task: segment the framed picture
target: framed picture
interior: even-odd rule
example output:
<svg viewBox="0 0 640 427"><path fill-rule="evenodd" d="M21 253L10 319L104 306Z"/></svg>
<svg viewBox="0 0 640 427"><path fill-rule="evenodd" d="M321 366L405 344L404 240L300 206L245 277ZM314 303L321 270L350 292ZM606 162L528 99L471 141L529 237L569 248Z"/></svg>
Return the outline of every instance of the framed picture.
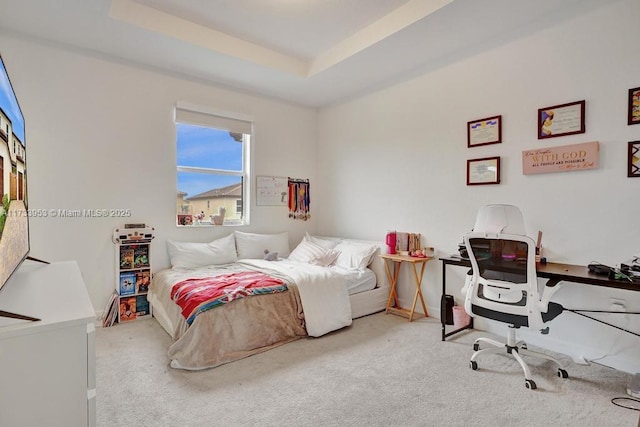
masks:
<svg viewBox="0 0 640 427"><path fill-rule="evenodd" d="M585 133L585 100L553 106L538 109L538 139L543 139L582 133Z"/></svg>
<svg viewBox="0 0 640 427"><path fill-rule="evenodd" d="M501 115L468 122L467 123L467 142L468 147L472 147L486 145L501 143Z"/></svg>
<svg viewBox="0 0 640 427"><path fill-rule="evenodd" d="M498 184L500 183L500 157L489 157L485 158L480 158L467 160L467 185L475 185Z"/></svg>
<svg viewBox="0 0 640 427"><path fill-rule="evenodd" d="M178 214L177 217L177 224L183 226L189 226L193 224L193 215L187 214Z"/></svg>
<svg viewBox="0 0 640 427"><path fill-rule="evenodd" d="M628 177L640 177L640 141L632 141L628 143Z"/></svg>
<svg viewBox="0 0 640 427"><path fill-rule="evenodd" d="M637 88L629 89L628 108L628 125L640 124L640 87Z"/></svg>

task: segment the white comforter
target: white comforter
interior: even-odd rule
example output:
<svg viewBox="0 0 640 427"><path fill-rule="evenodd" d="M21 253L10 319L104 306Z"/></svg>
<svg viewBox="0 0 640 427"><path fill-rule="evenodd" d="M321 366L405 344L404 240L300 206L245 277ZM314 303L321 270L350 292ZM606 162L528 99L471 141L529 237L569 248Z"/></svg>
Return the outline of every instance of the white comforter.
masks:
<svg viewBox="0 0 640 427"><path fill-rule="evenodd" d="M305 318L306 329L309 336L317 337L352 324L351 311L351 307L347 289L344 283L344 279L337 270L288 260L270 261L255 259L238 260L238 264L244 264L263 271L273 271L275 275L291 278L298 288Z"/></svg>

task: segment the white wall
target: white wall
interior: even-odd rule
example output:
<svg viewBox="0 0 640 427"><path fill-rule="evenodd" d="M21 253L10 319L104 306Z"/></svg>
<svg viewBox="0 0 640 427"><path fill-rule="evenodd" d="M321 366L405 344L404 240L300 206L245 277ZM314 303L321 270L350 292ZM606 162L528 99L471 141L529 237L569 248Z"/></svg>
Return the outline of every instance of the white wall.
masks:
<svg viewBox="0 0 640 427"><path fill-rule="evenodd" d="M322 234L380 240L389 229L423 233L426 243L445 254L455 252L463 234L471 228L478 207L487 203L514 203L522 208L531 234L542 229L545 254L550 260L583 264L593 260L615 265L639 251L640 232L634 221L639 210L638 180L626 178L627 141L640 140L640 126L626 126L627 89L640 86L638 49L640 6L636 0L624 0L530 37L515 33L516 41L480 46L444 59L441 66L399 85L319 112L198 82L0 33L0 48L26 119L29 198L31 209L132 209L132 218L31 218L32 256L52 261L78 259L96 311L101 310L114 284L114 246L110 239L113 228L127 222L147 222L157 229L153 249L154 270L167 266L166 239L208 241L228 233L230 229L178 229L174 226L175 184L175 132L172 118L174 102L182 100L255 118L255 173L312 179L312 221L289 221L285 207L256 207L252 198L252 225L242 230L262 232L289 230L294 245L307 229ZM531 342L634 372L640 371L639 339L566 313L554 321L551 336L535 336ZM600 140L600 166L597 170L523 177L521 170L521 150ZM535 137L537 108L583 99L587 99L586 134L539 141ZM626 300L628 309L640 311L639 295L576 285L564 285L557 298L568 307L607 308L611 295ZM466 121L500 114L503 118L503 144L466 148ZM497 155L502 157L502 184L495 186L465 186L466 159ZM439 316L441 265L433 261L428 267L423 288L431 315ZM458 295L464 271L449 272L450 293ZM409 304L413 284L403 279L400 292L403 303ZM619 324L638 330L638 321L624 315Z"/></svg>
<svg viewBox="0 0 640 427"><path fill-rule="evenodd" d="M25 118L30 209L131 209L131 218L31 218L31 256L51 261L74 259L78 261L96 312L101 312L115 284L114 247L111 238L113 228L129 222L145 222L156 228L156 237L152 246L153 271L169 266L165 240L209 241L232 232L235 228L178 229L175 225L176 178L175 131L173 112L176 101L184 101L254 118L254 172L259 175L288 176L311 179L312 191L316 176L316 153L317 117L315 111L269 100L99 58L25 40L0 33L1 52ZM290 231L290 245L297 244L305 231L314 226L314 211L309 222L289 220L287 207L256 207L254 196L251 201L251 226L238 228L243 231L270 232Z"/></svg>
<svg viewBox="0 0 640 427"><path fill-rule="evenodd" d="M420 232L429 246L434 246L443 254L455 253L464 233L472 228L478 206L489 203L509 203L521 207L530 235L542 229L545 254L550 261L583 264L596 260L613 266L640 252L640 228L637 221L640 210L640 179L627 178L627 141L640 140L640 126L627 126L627 89L640 86L638 49L640 1L626 0L508 43L474 47L454 60L445 58L442 66L404 83L319 112L319 188L315 194L319 201L318 232L381 240L388 230ZM640 339L566 312L554 322L549 337L533 336L531 342L640 373ZM600 167L596 170L526 176L522 174L521 151L529 149L586 142L600 141ZM586 99L586 134L537 140L537 108ZM566 307L608 309L611 295L627 301L627 309L640 311L640 294L568 284L556 296ZM467 149L466 122L496 115L503 115L503 143ZM466 159L500 156L502 161L501 184L466 187ZM429 263L423 288L431 315L439 316L441 264ZM449 289L459 300L464 270L448 269ZM607 315L618 323L640 332L640 322L629 315ZM411 282L403 281L400 298L408 305L413 295ZM412 279L407 269L405 279Z"/></svg>

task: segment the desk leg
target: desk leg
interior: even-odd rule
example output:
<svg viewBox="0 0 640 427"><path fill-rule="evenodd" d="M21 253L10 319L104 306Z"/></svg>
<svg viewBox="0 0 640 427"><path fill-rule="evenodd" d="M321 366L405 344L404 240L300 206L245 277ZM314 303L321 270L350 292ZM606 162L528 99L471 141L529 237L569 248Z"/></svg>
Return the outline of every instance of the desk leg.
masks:
<svg viewBox="0 0 640 427"><path fill-rule="evenodd" d="M448 337L464 330L469 329L473 329L474 325L474 321L473 317L470 317L470 321L467 325L455 330L451 331L447 333L446 332L445 318L444 313L441 313L441 328L442 334L441 341L445 341L446 337ZM446 269L447 265L443 260L442 283L442 295L446 295Z"/></svg>
<svg viewBox="0 0 640 427"><path fill-rule="evenodd" d="M442 292L441 301L443 300L442 299L446 293L446 270L447 264L443 262L442 271ZM445 333L446 335L445 326L445 313L440 312L442 313L440 314L441 320L441 341L445 341Z"/></svg>
<svg viewBox="0 0 640 427"><path fill-rule="evenodd" d="M410 320L413 320L413 316L415 311L415 307L417 303L418 298L420 299L424 314L425 317L428 317L427 309L423 297L421 290L421 285L426 264L426 261L421 263L421 270L419 275L417 271L416 263L412 263L415 282L417 287L412 306L410 316Z"/></svg>
<svg viewBox="0 0 640 427"><path fill-rule="evenodd" d="M397 307L398 305L398 299L396 291L396 286L398 279L399 272L398 263L391 261L385 259L385 266L387 277L391 287L385 311L385 313L388 313L390 308L391 308L392 304ZM390 261L394 266L393 275L389 266L389 265Z"/></svg>

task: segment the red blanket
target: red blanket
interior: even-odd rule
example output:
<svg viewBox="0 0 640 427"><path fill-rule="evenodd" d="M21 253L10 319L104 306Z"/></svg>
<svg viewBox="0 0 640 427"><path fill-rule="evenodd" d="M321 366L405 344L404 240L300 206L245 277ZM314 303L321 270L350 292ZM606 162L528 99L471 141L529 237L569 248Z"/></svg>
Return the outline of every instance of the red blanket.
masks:
<svg viewBox="0 0 640 427"><path fill-rule="evenodd" d="M276 293L286 291L287 287L283 280L268 275L260 272L248 271L211 277L187 279L174 285L171 292L171 299L182 308L182 314L190 325L198 314L215 307L246 296Z"/></svg>

